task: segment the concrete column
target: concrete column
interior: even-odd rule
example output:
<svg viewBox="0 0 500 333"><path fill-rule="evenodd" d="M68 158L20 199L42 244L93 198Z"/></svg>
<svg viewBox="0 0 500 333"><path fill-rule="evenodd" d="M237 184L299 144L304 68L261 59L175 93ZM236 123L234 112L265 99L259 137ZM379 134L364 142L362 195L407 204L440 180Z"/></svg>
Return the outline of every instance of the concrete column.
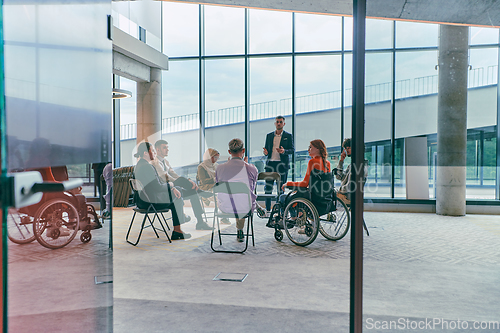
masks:
<svg viewBox="0 0 500 333"><path fill-rule="evenodd" d="M161 101L161 87L162 71L157 68L150 68L150 82L137 82L137 143L146 140L153 144L158 140L161 139Z"/></svg>
<svg viewBox="0 0 500 333"><path fill-rule="evenodd" d="M466 153L467 131L467 81L468 59L468 27L441 25L440 30L439 55L439 86L438 99L437 162L436 213L440 215L463 216L466 211L466 203L465 199L466 189Z"/></svg>

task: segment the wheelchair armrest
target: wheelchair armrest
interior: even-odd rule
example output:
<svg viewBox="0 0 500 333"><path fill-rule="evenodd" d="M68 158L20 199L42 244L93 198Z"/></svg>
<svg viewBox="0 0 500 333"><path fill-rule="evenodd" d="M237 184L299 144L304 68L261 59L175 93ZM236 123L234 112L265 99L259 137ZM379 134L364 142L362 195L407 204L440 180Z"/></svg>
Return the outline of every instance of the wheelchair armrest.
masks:
<svg viewBox="0 0 500 333"><path fill-rule="evenodd" d="M294 190L305 189L304 187L296 186L289 186L285 185L285 188L288 189L292 190L292 191Z"/></svg>

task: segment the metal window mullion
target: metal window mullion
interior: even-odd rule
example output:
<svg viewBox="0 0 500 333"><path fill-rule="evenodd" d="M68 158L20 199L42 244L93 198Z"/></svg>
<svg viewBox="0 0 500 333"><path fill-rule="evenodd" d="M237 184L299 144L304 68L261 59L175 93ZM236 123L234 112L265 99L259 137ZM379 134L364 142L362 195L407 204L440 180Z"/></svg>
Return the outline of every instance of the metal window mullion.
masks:
<svg viewBox="0 0 500 333"><path fill-rule="evenodd" d="M245 151L245 156L249 157L249 153L251 148L250 145L250 135L249 124L250 116L249 118L250 108L250 86L249 59L248 55L249 51L249 9L245 7L245 62L244 66L245 74L244 72L245 80L245 117L244 121L245 125L245 144L247 148Z"/></svg>
<svg viewBox="0 0 500 333"><path fill-rule="evenodd" d="M341 128L340 132L341 152L342 150L342 143L344 139L345 113L345 99L344 101L345 93L345 46L344 29L345 19L342 15L341 26Z"/></svg>
<svg viewBox="0 0 500 333"><path fill-rule="evenodd" d="M199 77L198 75L199 83L199 124L200 122L199 131L199 158L200 162L203 161L203 157L205 144L205 61L203 57L205 52L204 15L204 5L199 4L199 51L198 55L199 71Z"/></svg>
<svg viewBox="0 0 500 333"><path fill-rule="evenodd" d="M292 55L291 53L292 59L292 81L291 87L292 91L291 92L292 96L291 103L292 113L291 118L292 122L291 126L292 128L291 130L292 134L293 146L296 147L296 112L295 108L296 104L295 78L296 57L295 52L295 14L296 13L292 12ZM292 165L291 169L292 173L292 181L295 181L295 167L296 155L295 150L292 155Z"/></svg>
<svg viewBox="0 0 500 333"><path fill-rule="evenodd" d="M395 103L396 99L395 95L396 85L396 77L395 73L396 67L396 53L395 49L396 31L396 23L397 22L393 21L393 29L392 52L392 83L391 114L391 198L395 198L395 142L396 110Z"/></svg>
<svg viewBox="0 0 500 333"><path fill-rule="evenodd" d="M500 55L497 60L498 64L497 71L498 69L497 78L497 113L496 134L496 177L495 196L496 200L500 200ZM499 46L499 52L500 50L500 45ZM500 43L500 39L499 42Z"/></svg>
<svg viewBox="0 0 500 333"><path fill-rule="evenodd" d="M114 168L121 167L121 143L120 108L120 99L114 99L113 102L113 160L113 164ZM120 77L113 74L113 88L120 88Z"/></svg>

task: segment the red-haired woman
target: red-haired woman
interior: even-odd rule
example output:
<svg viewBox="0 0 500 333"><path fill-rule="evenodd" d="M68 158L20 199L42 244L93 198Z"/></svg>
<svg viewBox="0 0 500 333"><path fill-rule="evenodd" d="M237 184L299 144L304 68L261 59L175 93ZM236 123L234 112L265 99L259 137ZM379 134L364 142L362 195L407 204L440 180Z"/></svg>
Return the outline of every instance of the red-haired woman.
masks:
<svg viewBox="0 0 500 333"><path fill-rule="evenodd" d="M326 147L323 141L319 139L311 141L308 150L309 155L311 159L308 163L308 165L305 176L303 180L298 182L288 182L282 186L282 190L286 186L294 187L307 188L309 184L310 175L313 170L318 170L326 173L330 173L330 163L327 159L328 154L327 153Z"/></svg>
<svg viewBox="0 0 500 333"><path fill-rule="evenodd" d="M310 183L311 173L316 174L325 174L330 173L330 163L327 159L327 152L326 147L323 141L319 139L317 139L310 142L308 152L311 159L308 163L308 165L304 179L302 181L294 182L288 182L282 186L283 192L286 187L293 187L297 192L291 195L285 194L280 195L279 200L283 208L285 207L288 202L297 197L303 197L312 201L316 207L316 205L322 205L322 199L314 195L316 191L310 191L309 187ZM269 227L274 227L274 224L268 224ZM318 186L322 189L324 187Z"/></svg>

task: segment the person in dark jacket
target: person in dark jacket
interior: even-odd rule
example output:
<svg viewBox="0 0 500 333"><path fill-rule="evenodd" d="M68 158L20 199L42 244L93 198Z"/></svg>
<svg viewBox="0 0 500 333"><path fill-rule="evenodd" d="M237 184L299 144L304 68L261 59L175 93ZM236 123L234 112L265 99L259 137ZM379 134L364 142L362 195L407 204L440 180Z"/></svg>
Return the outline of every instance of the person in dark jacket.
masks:
<svg viewBox="0 0 500 333"><path fill-rule="evenodd" d="M289 168L289 155L294 153L294 146L292 134L283 130L285 123L285 118L280 115L275 118L275 124L276 130L267 134L265 144L263 151L264 155L267 156L265 171L268 172L279 172L281 179L281 185L285 184L287 180L287 176ZM272 193L274 183L273 179L266 182L265 189L265 193L268 194ZM271 208L271 199L266 199L266 210L269 212Z"/></svg>

